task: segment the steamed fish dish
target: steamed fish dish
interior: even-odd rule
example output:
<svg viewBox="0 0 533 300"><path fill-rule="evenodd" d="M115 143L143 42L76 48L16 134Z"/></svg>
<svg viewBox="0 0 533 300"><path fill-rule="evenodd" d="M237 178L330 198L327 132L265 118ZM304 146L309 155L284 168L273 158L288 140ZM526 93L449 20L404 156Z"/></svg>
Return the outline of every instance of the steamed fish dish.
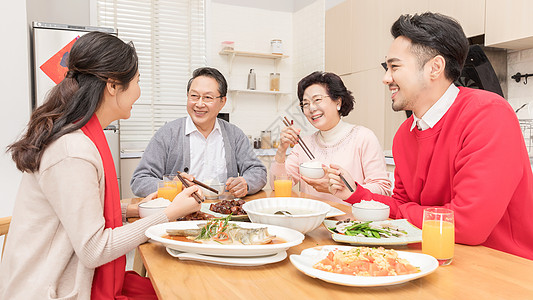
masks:
<svg viewBox="0 0 533 300"><path fill-rule="evenodd" d="M190 229L167 229L167 234L171 237L185 237L189 240L196 242L210 244L241 245L259 245L271 243L276 236L268 233L268 227L256 228L245 228L233 223L229 223L230 216L220 219L214 219L204 224L198 224L198 228Z"/></svg>

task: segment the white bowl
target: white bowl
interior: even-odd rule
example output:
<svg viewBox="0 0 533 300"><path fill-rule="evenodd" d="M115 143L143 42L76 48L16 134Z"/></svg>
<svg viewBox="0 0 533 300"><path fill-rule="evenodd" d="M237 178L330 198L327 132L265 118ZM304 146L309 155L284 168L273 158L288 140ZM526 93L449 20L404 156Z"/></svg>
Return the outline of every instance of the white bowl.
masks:
<svg viewBox="0 0 533 300"><path fill-rule="evenodd" d="M170 201L167 200L167 202L159 200L163 198L159 198L157 199L139 204L139 215L141 218L164 211L164 209L170 205ZM162 203L158 205L153 205L154 202L151 201L157 201L164 202L166 203Z"/></svg>
<svg viewBox="0 0 533 300"><path fill-rule="evenodd" d="M384 204L383 203L384 207L360 207L359 203L355 203L352 207L352 213L355 219L359 221L365 221L363 222L372 221L383 221L388 219L390 214L390 207Z"/></svg>
<svg viewBox="0 0 533 300"><path fill-rule="evenodd" d="M317 161L312 161L310 162L305 162L300 164L299 167L299 171L301 175L307 177L315 179L322 178L325 174L321 164L321 162L319 166L316 162Z"/></svg>
<svg viewBox="0 0 533 300"><path fill-rule="evenodd" d="M249 201L243 204L243 209L246 211L249 218L253 223L258 223L276 225L289 228L294 229L304 234L313 230L321 225L327 214L330 210L331 206L323 202L304 198L286 197L276 197L274 198L266 198ZM293 215L278 215L273 213L284 210L289 212Z"/></svg>

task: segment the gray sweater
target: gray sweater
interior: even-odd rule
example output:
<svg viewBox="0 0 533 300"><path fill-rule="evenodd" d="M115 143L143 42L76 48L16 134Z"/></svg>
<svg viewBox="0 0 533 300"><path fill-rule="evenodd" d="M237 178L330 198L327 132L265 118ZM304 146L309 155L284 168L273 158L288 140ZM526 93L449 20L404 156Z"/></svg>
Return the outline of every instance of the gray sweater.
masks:
<svg viewBox="0 0 533 300"><path fill-rule="evenodd" d="M184 171L185 166L190 168L190 136L185 134L186 116L166 124L157 131L146 148L141 160L132 177L131 188L134 194L140 197L144 197L157 190L157 182L162 179L163 175ZM267 170L254 153L247 137L240 128L221 119L217 119L220 126L224 143L227 174L226 178L242 176L248 184L248 194L253 194L259 191L267 184Z"/></svg>

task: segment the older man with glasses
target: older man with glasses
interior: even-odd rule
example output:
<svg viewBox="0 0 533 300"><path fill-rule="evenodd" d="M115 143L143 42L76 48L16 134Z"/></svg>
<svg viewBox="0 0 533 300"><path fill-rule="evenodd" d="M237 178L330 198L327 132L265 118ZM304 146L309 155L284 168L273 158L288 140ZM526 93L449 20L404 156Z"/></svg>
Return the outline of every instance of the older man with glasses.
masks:
<svg viewBox="0 0 533 300"><path fill-rule="evenodd" d="M217 69L206 67L195 69L187 87L187 108L188 116L169 122L157 131L147 147L139 165L132 176L131 187L134 194L142 197L157 190L157 182L162 179L164 175L180 172L186 172L194 176L200 181L208 183L215 181L225 183L225 187L234 197L241 197L258 192L265 186L267 179L266 167L262 164L254 153L247 137L240 128L216 117L226 103L227 83L223 75Z"/></svg>

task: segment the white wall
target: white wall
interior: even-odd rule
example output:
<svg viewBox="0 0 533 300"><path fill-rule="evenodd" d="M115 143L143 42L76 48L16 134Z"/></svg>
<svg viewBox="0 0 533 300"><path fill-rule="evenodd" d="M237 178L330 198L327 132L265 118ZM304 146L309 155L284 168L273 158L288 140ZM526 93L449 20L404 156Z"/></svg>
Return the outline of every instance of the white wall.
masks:
<svg viewBox="0 0 533 300"><path fill-rule="evenodd" d="M275 39L281 39L283 43L284 54L290 56L280 61L278 65L278 71L281 75L280 90L290 95L281 96L277 102L274 95L228 94L228 102L223 111L230 112L230 121L241 128L248 135L259 138L261 130L271 130L273 138L278 138L281 125L280 116L287 116L294 119L301 118L301 113L297 105L296 84L302 76L316 70L324 70L324 0L318 0L295 12L278 11L225 4L211 1L208 13L208 64L218 69L225 75L230 88L239 89L246 89L248 70L254 68L257 78L257 90L268 90L269 74L275 70L275 61L268 59L235 57L231 74L229 74L228 56L219 55L221 41L235 41L235 50L253 52L270 53L270 40ZM305 129L310 130L308 122L300 122Z"/></svg>
<svg viewBox="0 0 533 300"><path fill-rule="evenodd" d="M518 72L522 74L533 74L533 48L519 51L511 51L508 53L507 68L507 78L508 96L507 98L512 107L516 110L525 103L529 103L528 105L519 111L517 115L519 119L533 119L533 77L528 78L528 83L524 85L524 78L518 83L510 77Z"/></svg>
<svg viewBox="0 0 533 300"><path fill-rule="evenodd" d="M2 201L0 201L0 217L12 215L16 195L21 177L21 173L16 168L9 154L5 153L6 146L14 142L24 128L29 119L30 109L30 98L28 42L28 30L26 18L26 1L10 1L8 5L2 5L0 12L0 36L3 42L0 48L0 55L3 59L2 64L2 72L0 72L0 104L2 108L0 112L0 156L0 189L2 193Z"/></svg>

